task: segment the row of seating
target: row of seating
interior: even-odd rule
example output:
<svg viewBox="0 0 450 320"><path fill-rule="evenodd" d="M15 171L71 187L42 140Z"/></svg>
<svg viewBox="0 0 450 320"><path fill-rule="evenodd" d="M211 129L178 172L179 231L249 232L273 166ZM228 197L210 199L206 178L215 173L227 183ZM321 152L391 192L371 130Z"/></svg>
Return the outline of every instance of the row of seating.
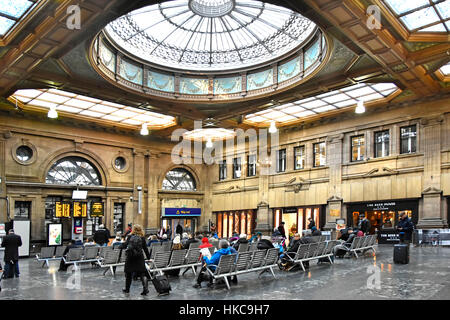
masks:
<svg viewBox="0 0 450 320"><path fill-rule="evenodd" d="M238 254L222 255L217 265L213 265L217 268L213 271L207 267L207 271L214 280L222 279L224 280L228 290L230 290L230 286L228 281L228 277L251 272L260 272L259 277L266 271L270 271L275 279L276 277L272 268L277 266L279 249L275 248L270 249L242 252Z"/></svg>
<svg viewBox="0 0 450 320"><path fill-rule="evenodd" d="M369 236L358 237L354 238L354 239L349 249L350 253L355 255L356 258L358 258L358 252L361 252L369 249L376 253L374 246L377 244L376 239L377 241L376 235L367 235Z"/></svg>
<svg viewBox="0 0 450 320"><path fill-rule="evenodd" d="M332 258L333 254L333 250L335 246L339 244L339 241L335 240L319 242L305 244L301 244L296 252L294 257L287 255L285 257L292 265L289 270L299 264L305 272L304 262L312 260L324 258L328 259L330 263L334 263Z"/></svg>

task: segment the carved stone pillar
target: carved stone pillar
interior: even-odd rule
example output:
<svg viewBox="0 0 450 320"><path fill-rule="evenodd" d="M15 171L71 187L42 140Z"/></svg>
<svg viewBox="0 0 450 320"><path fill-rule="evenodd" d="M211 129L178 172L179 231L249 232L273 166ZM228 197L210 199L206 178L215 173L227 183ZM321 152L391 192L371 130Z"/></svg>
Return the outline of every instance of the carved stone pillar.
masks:
<svg viewBox="0 0 450 320"><path fill-rule="evenodd" d="M442 208L441 169L441 125L444 120L444 116L440 116L421 119L422 133L421 145L423 146L424 158L424 189L422 193L423 199L423 204L422 209L419 213L419 220L417 228L444 228L447 224Z"/></svg>
<svg viewBox="0 0 450 320"><path fill-rule="evenodd" d="M327 137L326 141L328 146L327 151L327 161L329 168L330 177L328 193L328 203L326 211L326 223L323 229L335 229L336 225L336 219L342 218L342 169L343 157L342 152L344 135L342 134Z"/></svg>
<svg viewBox="0 0 450 320"><path fill-rule="evenodd" d="M273 217L272 212L269 207L268 199L269 195L269 176L267 172L270 168L271 164L263 159L260 159L260 171L266 171L266 174L259 174L259 183L258 194L259 202L257 208L256 224L255 231L261 232L265 235L270 235L273 229L272 225Z"/></svg>
<svg viewBox="0 0 450 320"><path fill-rule="evenodd" d="M158 173L150 171L147 178L147 189L148 187L147 200L146 223L145 228L149 228L158 229L160 226L160 217L161 213L158 196L158 190L161 188L158 184ZM148 163L148 168L153 168L158 167L153 163L159 160L160 155L152 152L147 159Z"/></svg>
<svg viewBox="0 0 450 320"><path fill-rule="evenodd" d="M144 229L146 226L146 218L148 214L148 209L145 194L145 167L146 155L148 155L148 151L133 149L134 163L134 171L133 175L134 177L133 182L133 208L131 222L134 224L140 224ZM142 212L139 215L139 201L138 203L139 196L139 192L137 189L138 187L142 187L141 208ZM130 220L130 216L126 217Z"/></svg>

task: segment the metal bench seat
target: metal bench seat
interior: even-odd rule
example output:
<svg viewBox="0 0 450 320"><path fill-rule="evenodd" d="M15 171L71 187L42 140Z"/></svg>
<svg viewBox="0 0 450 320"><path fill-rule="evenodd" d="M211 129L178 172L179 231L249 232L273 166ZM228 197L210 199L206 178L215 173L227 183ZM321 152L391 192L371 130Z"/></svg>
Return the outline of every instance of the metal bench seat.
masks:
<svg viewBox="0 0 450 320"><path fill-rule="evenodd" d="M78 269L78 265L84 263L88 263L90 262L99 265L102 259L98 255L99 251L99 247L88 247L84 248L71 248L67 254L67 256L62 258L65 264L73 264L75 269Z"/></svg>
<svg viewBox="0 0 450 320"><path fill-rule="evenodd" d="M42 267L45 265L49 266L48 262L51 260L59 260L63 257L55 257L55 247L42 247L40 253L35 255L37 256L36 257L37 261L41 262L43 261Z"/></svg>
<svg viewBox="0 0 450 320"><path fill-rule="evenodd" d="M377 253L374 247L376 244L376 236L374 235L367 235L369 236L360 237L356 237L353 241L351 246L348 251L352 254L354 254L356 258L359 258L358 253L358 252L362 253L366 251L367 250L372 250L373 253Z"/></svg>

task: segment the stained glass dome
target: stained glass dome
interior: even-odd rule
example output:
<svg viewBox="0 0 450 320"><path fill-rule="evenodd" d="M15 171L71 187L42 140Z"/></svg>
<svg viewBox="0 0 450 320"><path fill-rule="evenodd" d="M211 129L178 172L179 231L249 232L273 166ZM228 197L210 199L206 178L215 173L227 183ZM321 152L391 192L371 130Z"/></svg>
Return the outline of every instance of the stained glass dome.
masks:
<svg viewBox="0 0 450 320"><path fill-rule="evenodd" d="M163 66L168 66L178 69L208 71L228 70L259 65L276 59L303 45L314 33L316 26L313 22L299 14L288 9L258 1L244 0L176 0L148 6L131 12L108 24L104 31L113 43L128 53L147 62Z"/></svg>

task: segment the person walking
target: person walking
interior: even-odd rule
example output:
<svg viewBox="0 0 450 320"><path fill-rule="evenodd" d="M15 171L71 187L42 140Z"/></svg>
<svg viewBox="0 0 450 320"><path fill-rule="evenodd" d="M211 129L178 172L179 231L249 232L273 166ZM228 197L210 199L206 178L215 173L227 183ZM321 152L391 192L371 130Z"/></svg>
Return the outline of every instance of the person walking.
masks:
<svg viewBox="0 0 450 320"><path fill-rule="evenodd" d="M19 270L19 266L18 262L19 258L19 252L18 248L22 246L22 241L20 236L15 234L13 229L8 231L8 235L4 237L1 246L5 248L4 257L5 266L4 271L3 278L13 278L14 276L18 278L20 273Z"/></svg>
<svg viewBox="0 0 450 320"><path fill-rule="evenodd" d="M132 223L129 223L123 237L126 239L131 233L132 231Z"/></svg>
<svg viewBox="0 0 450 320"><path fill-rule="evenodd" d="M359 229L366 235L370 233L371 225L370 221L364 216L363 217L362 221L361 219L360 227Z"/></svg>
<svg viewBox="0 0 450 320"><path fill-rule="evenodd" d="M179 222L178 223L176 227L176 234L179 234L180 235L180 239L181 237L183 232L183 228Z"/></svg>
<svg viewBox="0 0 450 320"><path fill-rule="evenodd" d="M146 276L146 269L144 255L143 250L148 260L150 256L146 243L143 230L140 225L136 224L134 227L130 237L127 238L126 242L121 245L119 249L125 249L126 258L124 272L125 270L126 282L125 287L122 291L125 293L129 293L131 284L132 282L133 274L140 278L143 286L143 290L141 295L145 295L149 292L148 287L148 280Z"/></svg>
<svg viewBox="0 0 450 320"><path fill-rule="evenodd" d="M284 227L285 223L286 222L281 222L281 223L278 227L278 231L279 231L282 237L286 238L285 229Z"/></svg>

